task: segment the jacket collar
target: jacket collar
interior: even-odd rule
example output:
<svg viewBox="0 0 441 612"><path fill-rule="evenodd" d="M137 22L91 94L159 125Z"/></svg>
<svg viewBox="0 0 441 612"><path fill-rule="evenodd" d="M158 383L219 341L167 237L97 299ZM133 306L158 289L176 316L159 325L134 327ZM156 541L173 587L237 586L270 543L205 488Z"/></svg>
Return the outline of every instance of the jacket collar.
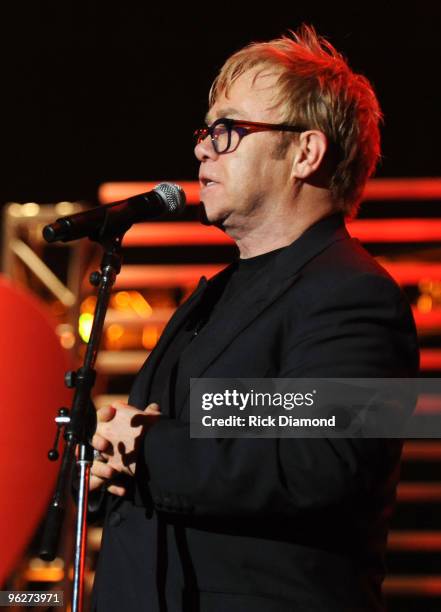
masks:
<svg viewBox="0 0 441 612"><path fill-rule="evenodd" d="M337 213L321 219L311 226L298 238L292 243L280 252L274 261L274 266L272 272L279 279L285 278L300 271L308 262L335 242L350 238L344 223L343 214Z"/></svg>

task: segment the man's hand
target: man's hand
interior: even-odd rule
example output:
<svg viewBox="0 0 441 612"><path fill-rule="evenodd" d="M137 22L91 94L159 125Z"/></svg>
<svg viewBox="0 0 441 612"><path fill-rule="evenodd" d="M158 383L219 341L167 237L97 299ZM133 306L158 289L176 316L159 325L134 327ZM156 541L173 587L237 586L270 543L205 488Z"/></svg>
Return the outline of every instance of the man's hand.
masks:
<svg viewBox="0 0 441 612"><path fill-rule="evenodd" d="M103 460L98 459L94 460L91 471L90 491L102 486L107 480L109 484L108 491L116 495L125 495L125 487L112 484L109 481L117 475L122 473L133 477L136 464L136 455L143 432L154 424L160 415L159 406L151 403L146 409L141 410L120 402L115 402L114 404L101 408L97 412L97 425L96 432L92 440L93 447L101 453Z"/></svg>
<svg viewBox="0 0 441 612"><path fill-rule="evenodd" d="M118 476L118 472L106 463L104 456L103 459L95 458L91 468L91 472L89 484L89 490L93 491L101 487L106 485L107 490L111 493L115 495L121 496L125 495L126 491L125 487L115 484L111 484L113 479L114 479Z"/></svg>

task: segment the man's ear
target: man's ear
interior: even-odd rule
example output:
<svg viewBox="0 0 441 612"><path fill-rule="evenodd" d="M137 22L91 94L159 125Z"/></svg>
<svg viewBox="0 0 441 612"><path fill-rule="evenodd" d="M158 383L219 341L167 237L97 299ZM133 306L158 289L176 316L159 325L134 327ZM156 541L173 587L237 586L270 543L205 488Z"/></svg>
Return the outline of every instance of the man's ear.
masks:
<svg viewBox="0 0 441 612"><path fill-rule="evenodd" d="M305 180L313 174L317 172L325 156L328 146L327 138L323 132L316 130L310 130L301 133L296 144L296 152L293 160L292 173L292 177Z"/></svg>

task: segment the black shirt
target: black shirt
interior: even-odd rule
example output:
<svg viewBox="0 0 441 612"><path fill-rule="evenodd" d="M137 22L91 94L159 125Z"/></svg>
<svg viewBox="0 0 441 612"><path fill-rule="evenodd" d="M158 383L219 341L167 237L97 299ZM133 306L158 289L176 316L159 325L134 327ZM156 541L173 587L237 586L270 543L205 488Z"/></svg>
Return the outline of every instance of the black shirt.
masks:
<svg viewBox="0 0 441 612"><path fill-rule="evenodd" d="M157 402L160 407L165 404L169 404L169 416L174 417L174 402L175 384L178 373L181 353L198 333L203 326L207 325L223 310L228 307L230 303L236 301L242 292L247 290L247 285L256 273L264 269L282 249L277 249L267 253L245 259L236 259L225 271L221 280L210 281L204 297L187 322L178 332L162 357L154 376L148 403Z"/></svg>

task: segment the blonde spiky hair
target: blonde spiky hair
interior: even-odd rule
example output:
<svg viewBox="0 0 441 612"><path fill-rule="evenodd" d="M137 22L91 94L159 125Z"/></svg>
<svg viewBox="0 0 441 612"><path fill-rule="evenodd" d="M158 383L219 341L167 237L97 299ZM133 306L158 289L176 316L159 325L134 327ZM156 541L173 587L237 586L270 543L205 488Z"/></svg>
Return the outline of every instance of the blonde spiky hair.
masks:
<svg viewBox="0 0 441 612"><path fill-rule="evenodd" d="M228 92L235 80L247 71L257 68L275 68L278 75L276 101L283 113L283 121L288 123L322 131L327 137L330 144L329 154L332 170L329 184L331 195L337 207L350 217L356 214L366 182L373 173L380 157L380 137L379 126L382 116L378 101L371 84L365 77L352 71L343 56L325 39L317 34L312 26L303 25L296 31L292 31L286 36L266 42L252 43L234 54L227 60L210 89L209 100L210 107L214 104L219 94Z"/></svg>

